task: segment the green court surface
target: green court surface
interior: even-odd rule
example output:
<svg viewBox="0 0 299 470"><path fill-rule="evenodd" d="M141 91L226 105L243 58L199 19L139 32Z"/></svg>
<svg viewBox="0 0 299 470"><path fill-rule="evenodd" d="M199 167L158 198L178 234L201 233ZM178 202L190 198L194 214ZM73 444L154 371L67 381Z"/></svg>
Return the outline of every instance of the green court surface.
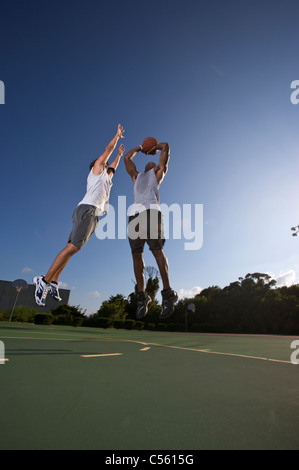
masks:
<svg viewBox="0 0 299 470"><path fill-rule="evenodd" d="M164 450L265 449L299 449L299 366L290 363L291 344L297 337L186 334L46 326L0 322L0 339L5 345L5 363L0 365L1 412L0 417L0 450L90 450Z"/></svg>

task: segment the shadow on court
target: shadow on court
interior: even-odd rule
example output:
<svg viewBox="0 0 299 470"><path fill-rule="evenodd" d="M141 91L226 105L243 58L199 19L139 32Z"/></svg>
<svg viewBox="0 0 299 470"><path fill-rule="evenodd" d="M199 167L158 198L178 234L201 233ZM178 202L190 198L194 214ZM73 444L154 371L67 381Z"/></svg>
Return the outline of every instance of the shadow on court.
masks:
<svg viewBox="0 0 299 470"><path fill-rule="evenodd" d="M1 432L0 449L37 449L170 450L237 449L299 449L299 405L298 401L299 367L290 363L290 344L296 338L278 337L181 334L23 325L0 323L0 338L5 346L5 364L0 366L0 384L2 403L0 419Z"/></svg>

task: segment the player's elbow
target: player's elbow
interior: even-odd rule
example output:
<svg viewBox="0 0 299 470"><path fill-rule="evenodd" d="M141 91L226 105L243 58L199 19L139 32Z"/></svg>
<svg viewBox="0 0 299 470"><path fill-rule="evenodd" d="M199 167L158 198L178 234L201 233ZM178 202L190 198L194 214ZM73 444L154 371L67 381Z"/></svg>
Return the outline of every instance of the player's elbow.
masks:
<svg viewBox="0 0 299 470"><path fill-rule="evenodd" d="M170 148L168 143L166 142L165 142L161 144L162 148L163 151L168 154L170 152Z"/></svg>

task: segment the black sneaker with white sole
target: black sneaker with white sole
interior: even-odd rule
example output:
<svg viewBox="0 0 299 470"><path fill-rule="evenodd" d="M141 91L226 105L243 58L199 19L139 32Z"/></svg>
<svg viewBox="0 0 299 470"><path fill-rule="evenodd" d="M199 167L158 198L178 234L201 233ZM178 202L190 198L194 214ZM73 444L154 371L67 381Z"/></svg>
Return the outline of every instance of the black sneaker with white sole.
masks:
<svg viewBox="0 0 299 470"><path fill-rule="evenodd" d="M152 301L151 297L146 293L148 292L139 292L137 295L137 306L136 319L138 320L142 320L147 315L148 311L148 307Z"/></svg>
<svg viewBox="0 0 299 470"><path fill-rule="evenodd" d="M52 282L50 285L50 294L52 297L54 299L59 302L62 300L59 293L58 284L56 282Z"/></svg>
<svg viewBox="0 0 299 470"><path fill-rule="evenodd" d="M42 276L38 276L33 279L33 285L34 283L36 287L35 290L35 300L38 306L40 306L44 307L47 295L50 289L50 284L49 284L44 281Z"/></svg>
<svg viewBox="0 0 299 470"><path fill-rule="evenodd" d="M162 290L162 310L160 314L160 319L162 320L170 317L173 313L175 304L178 299L178 295L175 291L170 288L166 290Z"/></svg>

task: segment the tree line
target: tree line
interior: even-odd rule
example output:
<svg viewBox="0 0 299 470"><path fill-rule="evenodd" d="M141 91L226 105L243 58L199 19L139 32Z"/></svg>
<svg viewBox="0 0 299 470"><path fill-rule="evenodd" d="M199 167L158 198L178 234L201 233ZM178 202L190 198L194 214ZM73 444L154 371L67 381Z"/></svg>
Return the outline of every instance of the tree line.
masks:
<svg viewBox="0 0 299 470"><path fill-rule="evenodd" d="M299 335L299 285L277 287L275 280L271 279L269 275L261 273L253 273L240 278L236 281L223 288L212 286L203 290L193 298L178 300L173 316L162 323L159 319L160 306L157 300L157 294L159 290L159 280L157 276L148 278L146 288L153 301L149 308L149 313L142 323L144 328L173 331L187 331L192 332L250 334L274 334ZM91 325L97 326L98 320L109 327L109 322L134 321L137 302L136 290L126 298L120 294L110 297L107 301L103 302L98 312L89 318ZM196 307L194 312L187 310L191 302Z"/></svg>
<svg viewBox="0 0 299 470"><path fill-rule="evenodd" d="M97 312L89 316L79 307L63 305L47 314L37 312L27 311L26 319L24 319L26 308L18 307L13 321L32 321L36 323L68 325L104 328L146 329L163 331L192 332L217 333L299 335L299 285L277 287L275 280L271 279L269 275L262 273L247 274L244 278L241 277L236 281L223 288L212 286L203 290L193 298L182 299L177 302L173 316L162 322L159 318L161 307L158 299L159 287L158 271L150 267L147 272L146 290L153 300L149 307L149 312L143 321L136 321L137 296L136 285L134 290L127 298L122 294L115 295L104 301ZM195 312L187 311L190 303L194 304ZM0 320L6 319L2 313Z"/></svg>

